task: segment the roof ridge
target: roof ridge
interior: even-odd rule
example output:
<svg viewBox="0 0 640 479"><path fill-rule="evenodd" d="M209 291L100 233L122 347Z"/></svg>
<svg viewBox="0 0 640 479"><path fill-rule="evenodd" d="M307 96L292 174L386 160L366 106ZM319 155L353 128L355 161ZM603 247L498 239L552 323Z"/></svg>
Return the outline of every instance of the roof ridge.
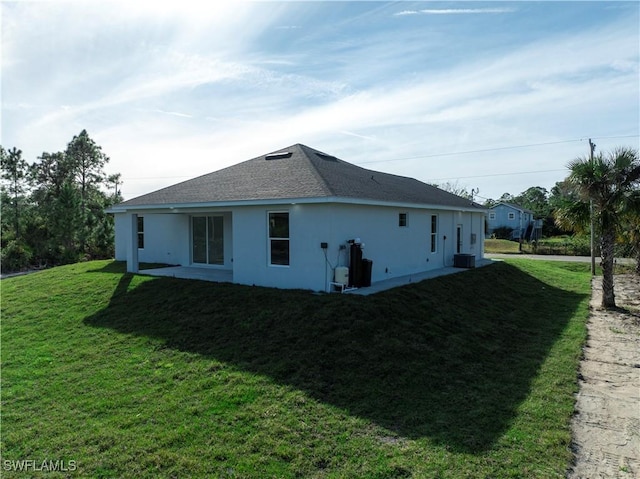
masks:
<svg viewBox="0 0 640 479"><path fill-rule="evenodd" d="M316 155L320 154L324 155L328 157L332 157L339 161L343 161L334 156L300 143L296 144L303 152L305 157L310 163L312 167L312 171L317 178L321 181L325 188L330 194L332 196L336 196L336 191L331 185L325 177L320 171L317 166L309 156L307 151L310 150Z"/></svg>

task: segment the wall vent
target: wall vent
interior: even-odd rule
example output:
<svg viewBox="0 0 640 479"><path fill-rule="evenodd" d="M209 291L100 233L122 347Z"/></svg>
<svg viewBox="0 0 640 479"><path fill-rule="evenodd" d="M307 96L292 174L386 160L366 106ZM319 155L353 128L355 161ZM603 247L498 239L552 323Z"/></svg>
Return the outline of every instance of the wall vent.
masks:
<svg viewBox="0 0 640 479"><path fill-rule="evenodd" d="M265 160L276 160L281 159L288 158L292 156L292 152L281 152L277 153L269 154L265 156Z"/></svg>

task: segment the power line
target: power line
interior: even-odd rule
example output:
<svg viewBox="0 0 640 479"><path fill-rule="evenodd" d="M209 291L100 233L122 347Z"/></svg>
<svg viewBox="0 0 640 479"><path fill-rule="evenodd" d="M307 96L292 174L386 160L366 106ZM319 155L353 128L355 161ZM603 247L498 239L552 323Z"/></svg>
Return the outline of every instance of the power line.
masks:
<svg viewBox="0 0 640 479"><path fill-rule="evenodd" d="M578 139L561 140L557 141L526 144L463 151L457 152L441 153L408 157L366 161L357 163L358 165L378 163L384 163L438 157L459 155L516 149L579 142L587 140L587 138L580 138ZM432 180L435 181L454 179L459 178L459 179L501 176L536 173L564 171L565 170L542 170L528 172L493 174L476 176L460 177L443 178ZM194 176L183 176L136 177L126 178L127 181L141 181L163 179L172 179L191 178ZM611 139L634 138L640 137L637 133L633 135L624 135L610 136L590 137L593 139Z"/></svg>
<svg viewBox="0 0 640 479"><path fill-rule="evenodd" d="M629 138L633 138L640 137L640 135L636 134L632 135L614 136L607 136L593 137L590 139L612 139ZM582 138L581 141L582 141L586 138Z"/></svg>
<svg viewBox="0 0 640 479"><path fill-rule="evenodd" d="M535 144L519 145L484 149L470 150L457 152L441 153L401 158L381 160L376 160L361 162L360 164L382 163L387 162L403 161L417 159L447 156L451 156L476 153L515 149L537 146L541 146L565 143L583 141L580 139L576 139L574 140L566 140L554 142L539 143Z"/></svg>
<svg viewBox="0 0 640 479"><path fill-rule="evenodd" d="M375 160L360 162L359 164L383 163L436 157L449 156L496 151L525 148L531 147L552 145L576 142L585 141L587 138L581 138L577 139L563 140L557 141L518 145L471 150L457 152L441 153L410 157L380 160ZM614 139L639 137L640 135L625 135L623 136L613 136L591 137L595 139Z"/></svg>
<svg viewBox="0 0 640 479"><path fill-rule="evenodd" d="M553 172L566 171L566 168L562 169L540 170L522 172L504 173L499 173L482 175L466 176L459 176L455 177L441 178L430 179L427 181L440 181L458 179L465 179L482 178L500 176L508 176L529 174L542 173Z"/></svg>

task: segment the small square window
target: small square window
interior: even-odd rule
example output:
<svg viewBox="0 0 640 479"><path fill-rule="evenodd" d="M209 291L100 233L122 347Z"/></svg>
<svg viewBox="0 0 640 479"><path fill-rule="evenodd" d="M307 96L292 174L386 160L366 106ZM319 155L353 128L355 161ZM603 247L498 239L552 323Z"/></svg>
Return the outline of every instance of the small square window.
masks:
<svg viewBox="0 0 640 479"><path fill-rule="evenodd" d="M489 212L489 220L495 220L496 218L496 214L495 212L491 212L490 214Z"/></svg>
<svg viewBox="0 0 640 479"><path fill-rule="evenodd" d="M405 213L399 213L399 223L398 221L399 227L406 227L407 225L407 214Z"/></svg>
<svg viewBox="0 0 640 479"><path fill-rule="evenodd" d="M509 212L508 215L508 219L510 220L514 220L515 218L515 213L511 212Z"/></svg>

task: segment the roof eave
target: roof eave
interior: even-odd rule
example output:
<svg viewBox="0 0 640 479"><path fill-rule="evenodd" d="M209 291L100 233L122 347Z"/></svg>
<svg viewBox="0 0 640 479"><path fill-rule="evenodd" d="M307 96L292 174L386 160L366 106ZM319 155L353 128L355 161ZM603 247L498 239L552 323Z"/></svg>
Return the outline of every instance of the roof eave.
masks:
<svg viewBox="0 0 640 479"><path fill-rule="evenodd" d="M188 212L190 210L216 209L249 206L265 206L289 204L325 204L329 203L392 207L410 209L449 210L467 212L485 213L489 210L476 204L462 205L440 205L436 204L393 201L385 201L362 198L329 196L325 197L283 198L252 200L243 200L185 203L136 205L115 205L105 211L112 214L133 212L176 213Z"/></svg>

